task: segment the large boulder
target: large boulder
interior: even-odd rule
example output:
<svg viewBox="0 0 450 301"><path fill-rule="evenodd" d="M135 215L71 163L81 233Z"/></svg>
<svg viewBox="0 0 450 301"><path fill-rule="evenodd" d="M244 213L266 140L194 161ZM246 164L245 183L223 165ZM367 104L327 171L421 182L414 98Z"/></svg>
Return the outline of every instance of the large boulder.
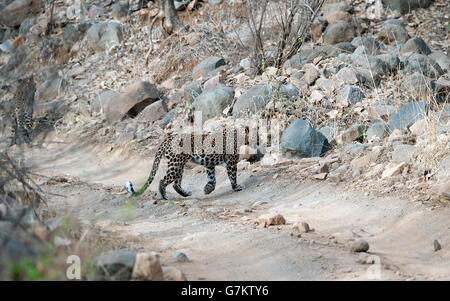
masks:
<svg viewBox="0 0 450 301"><path fill-rule="evenodd" d="M406 57L405 64L405 70L412 73L417 72L421 73L426 76L435 79L444 73L438 64L431 58L421 54L417 53L412 53Z"/></svg>
<svg viewBox="0 0 450 301"><path fill-rule="evenodd" d="M116 250L108 252L104 255L94 258L93 264L98 269L99 280L110 280L125 281L130 280L133 272L133 268L136 260L136 253L132 251L126 250Z"/></svg>
<svg viewBox="0 0 450 301"><path fill-rule="evenodd" d="M422 119L426 116L426 112L427 102L412 102L406 104L396 113L391 115L388 125L390 131L393 131L395 129L405 130L412 125L417 121Z"/></svg>
<svg viewBox="0 0 450 301"><path fill-rule="evenodd" d="M94 51L99 52L110 49L112 47L121 43L122 39L122 32L120 23L116 21L106 21L92 25L87 32L87 38L89 45Z"/></svg>
<svg viewBox="0 0 450 301"><path fill-rule="evenodd" d="M283 153L289 153L292 155L300 157L316 157L320 156L332 148L325 136L320 132L313 129L304 119L297 119L290 124L283 133L281 139L281 148Z"/></svg>
<svg viewBox="0 0 450 301"><path fill-rule="evenodd" d="M160 95L156 85L149 82L142 81L138 81L121 93L117 95L116 94L108 95L111 97L104 98L101 104L103 111L108 122L113 122L121 120L126 114L134 115L135 116L148 105L159 99Z"/></svg>
<svg viewBox="0 0 450 301"><path fill-rule="evenodd" d="M223 110L232 103L234 96L234 92L231 88L224 86L220 86L219 88L206 91L196 98L193 104L196 111L200 111L202 114L202 120L205 121L211 118L222 115Z"/></svg>
<svg viewBox="0 0 450 301"><path fill-rule="evenodd" d="M168 112L166 103L162 100L159 100L155 102L146 107L138 114L137 119L140 122L153 122L160 119L164 117L167 112Z"/></svg>
<svg viewBox="0 0 450 301"><path fill-rule="evenodd" d="M226 64L224 59L221 57L208 57L208 58L204 60L192 69L192 76L194 80L195 80L201 77L206 77L209 73L217 68Z"/></svg>
<svg viewBox="0 0 450 301"><path fill-rule="evenodd" d="M254 86L239 96L235 103L233 107L233 116L238 117L245 116L246 113L255 113L266 106L271 99L272 95L272 86L268 84L259 84Z"/></svg>
<svg viewBox="0 0 450 301"><path fill-rule="evenodd" d="M345 21L336 21L330 24L329 24L323 35L323 42L326 44L331 45L343 42L351 42L355 36L355 31L352 25Z"/></svg>
<svg viewBox="0 0 450 301"><path fill-rule="evenodd" d="M379 32L377 38L378 39L386 43L396 42L397 43L405 43L409 38L409 36L404 26L402 25L397 24L393 22L389 22L391 23L384 23Z"/></svg>
<svg viewBox="0 0 450 301"><path fill-rule="evenodd" d="M373 37L369 36L365 37L355 37L351 42L352 45L356 47L363 46L368 50L368 54L372 55L376 55L380 53L380 50L384 50L386 48L384 44L380 42Z"/></svg>
<svg viewBox="0 0 450 301"><path fill-rule="evenodd" d="M414 37L410 39L409 39L403 46L400 51L399 54L403 54L409 52L413 52L425 55L427 55L431 54L431 50L425 42L424 40L419 37Z"/></svg>
<svg viewBox="0 0 450 301"><path fill-rule="evenodd" d="M20 26L22 22L30 16L38 12L41 8L42 0L15 0L10 3L2 9L0 11L0 23L10 27Z"/></svg>
<svg viewBox="0 0 450 301"><path fill-rule="evenodd" d="M412 10L419 8L426 8L430 5L432 1L430 0L382 0L383 4L388 7L392 10L398 10L401 14L405 14L411 11Z"/></svg>

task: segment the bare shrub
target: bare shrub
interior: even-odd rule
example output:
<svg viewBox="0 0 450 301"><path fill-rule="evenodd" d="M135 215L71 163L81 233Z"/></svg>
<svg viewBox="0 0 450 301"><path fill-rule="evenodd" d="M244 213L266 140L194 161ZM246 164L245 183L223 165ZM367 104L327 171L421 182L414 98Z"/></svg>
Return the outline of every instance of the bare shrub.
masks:
<svg viewBox="0 0 450 301"><path fill-rule="evenodd" d="M276 56L273 64L279 70L286 60L290 59L303 45L312 23L323 5L324 0L276 0L272 1L266 0L262 1L254 0L246 0L247 17L247 23L254 41L252 60L253 67L256 73L261 74L267 66L272 65L266 61L265 52L265 43L268 39L266 30L270 28L278 36L275 37L276 45Z"/></svg>

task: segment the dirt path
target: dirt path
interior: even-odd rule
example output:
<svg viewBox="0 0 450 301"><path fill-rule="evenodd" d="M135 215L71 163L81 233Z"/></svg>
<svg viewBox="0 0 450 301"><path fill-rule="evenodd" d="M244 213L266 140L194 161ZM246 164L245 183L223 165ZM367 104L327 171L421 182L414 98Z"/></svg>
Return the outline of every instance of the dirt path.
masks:
<svg viewBox="0 0 450 301"><path fill-rule="evenodd" d="M231 192L224 167L217 170L218 184L215 192L206 197L201 193L207 178L202 168L186 169L182 186L193 191L193 195L186 199L177 195L172 188L167 189L172 202L154 202L157 185L166 165L162 164L154 182L141 200L131 204L121 188L127 180L132 180L137 188L145 179L151 167L152 158L143 158L124 150L105 151L108 147L89 144L67 144L62 141L33 150L32 159L39 166L38 172L49 176L60 175L79 178L87 184L65 185L47 188L64 196L51 198L51 204L57 211L75 214L84 222L118 234L130 243L131 248L141 251L157 251L163 264L178 267L191 280L260 280L381 279L385 280L408 279L450 279L450 207L432 210L420 204L398 199L376 197L363 192L346 191L341 187L322 182L294 183L279 170L240 170L238 180L248 188L240 192ZM357 262L360 255L349 253L349 244L361 237L370 243L370 254L374 255L375 265L361 264ZM280 213L287 219L287 225L262 228L255 223L260 215ZM291 228L296 221L306 221L315 230L298 237ZM178 262L172 256L178 252L184 252L190 260L186 262ZM442 250L435 252L432 245L436 238L442 246ZM110 192L104 188L114 188Z"/></svg>

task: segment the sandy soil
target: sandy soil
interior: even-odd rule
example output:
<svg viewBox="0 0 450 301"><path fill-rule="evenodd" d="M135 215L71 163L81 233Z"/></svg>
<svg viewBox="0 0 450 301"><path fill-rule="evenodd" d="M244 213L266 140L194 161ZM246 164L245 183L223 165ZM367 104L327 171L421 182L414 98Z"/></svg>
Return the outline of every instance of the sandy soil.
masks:
<svg viewBox="0 0 450 301"><path fill-rule="evenodd" d="M125 149L108 151L109 147L86 142L70 143L50 137L51 142L27 152L36 166L36 172L50 177L63 175L70 180L66 183L42 185L43 189L49 192L49 206L59 214L75 214L83 223L104 229L122 237L134 250L160 253L162 264L174 266L183 271L189 280L399 280L403 279L428 280L450 280L450 208L433 209L412 201L376 196L363 191L348 191L339 185L323 182L295 182L283 173L283 169L254 168L239 171L238 181L246 186L245 190L236 193L231 190L224 167L217 169L218 184L216 190L208 196L203 195L202 189L206 182L206 175L201 166L185 170L183 186L194 192L190 198L182 198L170 187L168 191L171 201L157 201L157 183L164 174L165 161L160 167L157 177L143 197L131 202L125 193L124 182L132 180L138 188L148 176L153 158L143 158ZM374 255L375 265L357 263L360 254L351 253L349 244L361 238L370 243L369 254ZM286 218L286 225L264 228L256 224L259 216L280 213ZM291 227L297 221L307 222L314 231L299 236ZM178 262L172 256L178 252L184 252L190 260L186 262ZM435 252L433 246L436 238L443 248Z"/></svg>

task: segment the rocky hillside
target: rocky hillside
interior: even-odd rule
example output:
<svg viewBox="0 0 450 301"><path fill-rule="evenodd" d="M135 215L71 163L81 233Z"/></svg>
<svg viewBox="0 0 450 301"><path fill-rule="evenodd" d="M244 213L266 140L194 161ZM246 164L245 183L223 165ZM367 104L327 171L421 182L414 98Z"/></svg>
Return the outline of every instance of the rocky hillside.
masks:
<svg viewBox="0 0 450 301"><path fill-rule="evenodd" d="M395 196L433 207L448 206L450 199L450 108L449 9L447 0L391 0L325 1L302 40L302 47L278 68L276 64L281 31L278 1L270 1L262 25L264 53L258 55L261 72L255 69L255 35L249 22L247 0L210 0L174 1L178 17L183 24L182 29L168 35L158 22L153 23L160 12L156 1L137 1L61 0L51 1L29 0L0 0L0 105L8 114L18 79L33 74L37 85L34 116L37 121L35 140L45 142L46 132L51 131L68 140L77 138L104 146L105 154L121 150L152 156L161 136L190 122L194 112L201 112L205 128L213 128L221 122L241 117L270 118L283 123L279 153L269 152L259 161L240 161L239 168L261 171L265 168L280 168L280 178L293 182L308 179L333 183L374 194ZM3 114L1 148L6 148L5 138L12 133ZM259 17L262 11L259 7L254 13Z"/></svg>

